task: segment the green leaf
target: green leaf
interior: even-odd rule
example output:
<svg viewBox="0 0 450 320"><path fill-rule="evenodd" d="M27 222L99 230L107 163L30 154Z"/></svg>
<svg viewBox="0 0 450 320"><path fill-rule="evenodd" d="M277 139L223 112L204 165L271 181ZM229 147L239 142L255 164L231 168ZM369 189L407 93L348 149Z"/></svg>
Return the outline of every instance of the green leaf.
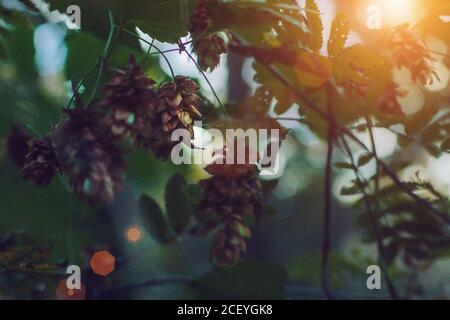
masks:
<svg viewBox="0 0 450 320"><path fill-rule="evenodd" d="M164 242L168 240L169 236L169 228L161 207L157 204L155 200L150 197L146 195L142 195L139 201L141 218L142 218L146 230L150 233L153 238L159 242Z"/></svg>
<svg viewBox="0 0 450 320"><path fill-rule="evenodd" d="M295 70L297 74L299 82L304 85L308 87L318 88L324 85L332 76L332 71L333 65L330 59L326 57L317 54L313 54L306 52L302 52L298 57L295 66Z"/></svg>
<svg viewBox="0 0 450 320"><path fill-rule="evenodd" d="M187 35L189 19L196 5L197 0L135 0L131 1L119 0L105 0L106 4L113 12L115 16L119 16L122 24L132 21L144 32L148 34L152 37L162 42L176 43L179 38Z"/></svg>
<svg viewBox="0 0 450 320"><path fill-rule="evenodd" d="M165 193L165 200L167 213L169 224L174 231L179 235L188 225L193 212L189 199L184 191L187 186L187 184L184 178L181 174L177 173L170 179L166 186Z"/></svg>
<svg viewBox="0 0 450 320"><path fill-rule="evenodd" d="M357 163L358 167L361 167L367 164L373 159L373 155L371 154L364 154L360 156Z"/></svg>
<svg viewBox="0 0 450 320"><path fill-rule="evenodd" d="M186 196L189 200L191 202L194 204L198 204L201 200L203 196L203 189L197 184L189 184L184 190L184 192Z"/></svg>
<svg viewBox="0 0 450 320"><path fill-rule="evenodd" d="M187 29L190 16L194 9L196 4L196 0L152 0L149 8L141 19L137 19L137 24L142 30L158 40L164 42L176 43L179 38L188 35Z"/></svg>
<svg viewBox="0 0 450 320"><path fill-rule="evenodd" d="M10 32L7 32L4 39L6 48L6 59L13 63L16 69L18 74L24 78L33 79L37 76L37 70L34 57L35 53L35 49L33 41L34 33L33 29L27 25L23 25L17 26Z"/></svg>
<svg viewBox="0 0 450 320"><path fill-rule="evenodd" d="M283 267L276 265L256 262L242 261L232 268L220 267L215 267L208 273L195 282L195 286L199 294L200 298L217 299L281 299L283 296L283 290L287 277L286 271Z"/></svg>
<svg viewBox="0 0 450 320"><path fill-rule="evenodd" d="M66 38L66 43L68 48L68 52L65 69L66 73L66 77L70 80L81 81L99 60L104 49L105 44L103 40L92 34L85 32L71 32ZM123 45L116 45L107 62L109 68L116 67L120 68L127 64L131 54L139 58L140 52ZM93 87L98 73L98 68L91 74L90 78L84 79L84 86L89 89ZM148 57L151 62L156 63L156 57ZM104 72L104 78L109 76L108 72ZM86 90L86 95L90 94L90 90ZM89 51L85 49L89 47Z"/></svg>
<svg viewBox="0 0 450 320"><path fill-rule="evenodd" d="M320 14L320 10L315 0L306 0L306 14L308 22L308 26L310 30L311 34L311 39L310 44L312 51L318 51L322 48L323 40L323 26Z"/></svg>
<svg viewBox="0 0 450 320"><path fill-rule="evenodd" d="M336 56L344 49L346 41L349 35L349 19L347 15L343 13L339 13L335 18L332 24L331 31L328 43L328 52L330 56Z"/></svg>

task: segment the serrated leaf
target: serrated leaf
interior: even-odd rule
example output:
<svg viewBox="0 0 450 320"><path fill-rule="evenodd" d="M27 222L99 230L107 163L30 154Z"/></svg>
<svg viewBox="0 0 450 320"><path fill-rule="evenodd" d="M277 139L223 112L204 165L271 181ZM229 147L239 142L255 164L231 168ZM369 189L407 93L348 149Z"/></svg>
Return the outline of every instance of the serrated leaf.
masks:
<svg viewBox="0 0 450 320"><path fill-rule="evenodd" d="M311 37L310 46L313 51L318 51L322 48L323 42L323 26L321 18L321 13L319 8L315 0L306 0L306 14L309 28L311 33Z"/></svg>
<svg viewBox="0 0 450 320"><path fill-rule="evenodd" d="M309 87L316 88L320 87L326 83L330 79L332 75L332 65L331 61L327 58L320 55L308 53L309 52L302 52L299 56L295 65L295 71L298 77L298 81L302 84Z"/></svg>
<svg viewBox="0 0 450 320"><path fill-rule="evenodd" d="M159 242L165 242L169 237L169 230L167 222L162 210L155 200L150 197L146 195L142 195L139 201L140 210L140 214L144 224L145 229L149 232L152 237Z"/></svg>
<svg viewBox="0 0 450 320"><path fill-rule="evenodd" d="M349 24L349 19L347 15L343 13L339 13L333 21L327 49L330 56L335 56L339 54L344 48L347 38L348 38L350 29Z"/></svg>
<svg viewBox="0 0 450 320"><path fill-rule="evenodd" d="M274 112L277 114L282 114L291 108L294 103L296 99L295 95L278 81L272 77L272 76L263 65L255 62L253 65L253 67L256 73L255 74L254 80L262 85L260 89L261 91L265 91L267 96L267 106L264 107L270 108L274 102Z"/></svg>
<svg viewBox="0 0 450 320"><path fill-rule="evenodd" d="M342 82L348 79L360 85L369 85L371 76L375 72L376 72L384 65L384 61L375 54L367 47L360 45L355 45L346 48L341 51L338 58L333 65L334 69L334 76L338 82Z"/></svg>
<svg viewBox="0 0 450 320"><path fill-rule="evenodd" d="M175 174L169 181L166 186L165 193L165 201L167 213L169 224L174 231L179 234L188 226L193 212L190 202L184 191L187 186L186 180L184 178L181 174Z"/></svg>

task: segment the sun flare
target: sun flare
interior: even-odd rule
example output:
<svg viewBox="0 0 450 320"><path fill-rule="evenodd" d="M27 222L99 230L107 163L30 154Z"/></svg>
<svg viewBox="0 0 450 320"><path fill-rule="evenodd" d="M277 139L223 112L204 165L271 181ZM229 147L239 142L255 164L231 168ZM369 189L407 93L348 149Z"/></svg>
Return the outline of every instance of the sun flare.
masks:
<svg viewBox="0 0 450 320"><path fill-rule="evenodd" d="M405 23L413 23L417 21L420 17L421 9L420 11L421 5L419 0L377 0L375 3L381 6L384 23L390 26L397 25Z"/></svg>

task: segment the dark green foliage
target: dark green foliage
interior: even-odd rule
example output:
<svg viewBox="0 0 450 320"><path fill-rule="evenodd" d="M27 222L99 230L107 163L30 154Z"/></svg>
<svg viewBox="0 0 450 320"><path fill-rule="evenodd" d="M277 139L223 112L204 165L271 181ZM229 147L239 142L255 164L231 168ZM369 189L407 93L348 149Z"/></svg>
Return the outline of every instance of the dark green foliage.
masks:
<svg viewBox="0 0 450 320"><path fill-rule="evenodd" d="M215 267L209 272L195 282L195 288L200 298L207 299L281 299L283 295L283 288L287 279L286 271L281 267L277 265L247 261L242 261L233 268Z"/></svg>
<svg viewBox="0 0 450 320"><path fill-rule="evenodd" d="M168 240L170 235L169 231L169 227L162 209L160 207L153 199L145 195L142 195L139 201L140 207L141 217L144 223L144 226L146 229L154 239L160 242L164 242Z"/></svg>
<svg viewBox="0 0 450 320"><path fill-rule="evenodd" d="M185 192L186 188L188 187L185 178L180 174L175 174L169 181L166 186L165 193L165 202L167 213L168 220L171 227L174 231L178 234L182 233L187 227L193 214L193 210L190 202Z"/></svg>

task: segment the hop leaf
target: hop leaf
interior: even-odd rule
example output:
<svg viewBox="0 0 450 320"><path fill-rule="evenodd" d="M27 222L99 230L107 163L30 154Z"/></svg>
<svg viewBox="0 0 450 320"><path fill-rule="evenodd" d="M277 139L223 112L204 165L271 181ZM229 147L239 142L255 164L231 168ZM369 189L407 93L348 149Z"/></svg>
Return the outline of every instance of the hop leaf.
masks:
<svg viewBox="0 0 450 320"><path fill-rule="evenodd" d="M332 65L331 61L327 58L319 55L313 54L307 52L303 52L299 56L295 66L295 70L297 74L299 82L300 82L306 86L316 88L320 87L324 84L331 78L332 74Z"/></svg>
<svg viewBox="0 0 450 320"><path fill-rule="evenodd" d="M335 18L332 24L330 37L328 43L328 54L331 56L336 56L344 49L345 43L348 37L349 33L349 20L346 14L340 13Z"/></svg>
<svg viewBox="0 0 450 320"><path fill-rule="evenodd" d="M161 207L157 204L155 200L150 197L146 195L142 195L139 200L140 212L144 225L146 229L154 239L160 242L166 241L169 237L169 230L167 222Z"/></svg>
<svg viewBox="0 0 450 320"><path fill-rule="evenodd" d="M322 48L323 42L323 26L322 21L320 16L321 12L315 0L306 0L306 14L309 28L311 33L311 37L310 46L313 51L318 51Z"/></svg>
<svg viewBox="0 0 450 320"><path fill-rule="evenodd" d="M186 195L185 190L187 186L186 180L184 178L181 174L175 174L169 181L166 186L165 194L166 208L170 226L176 233L180 234L189 224L192 214L193 214L190 202Z"/></svg>

